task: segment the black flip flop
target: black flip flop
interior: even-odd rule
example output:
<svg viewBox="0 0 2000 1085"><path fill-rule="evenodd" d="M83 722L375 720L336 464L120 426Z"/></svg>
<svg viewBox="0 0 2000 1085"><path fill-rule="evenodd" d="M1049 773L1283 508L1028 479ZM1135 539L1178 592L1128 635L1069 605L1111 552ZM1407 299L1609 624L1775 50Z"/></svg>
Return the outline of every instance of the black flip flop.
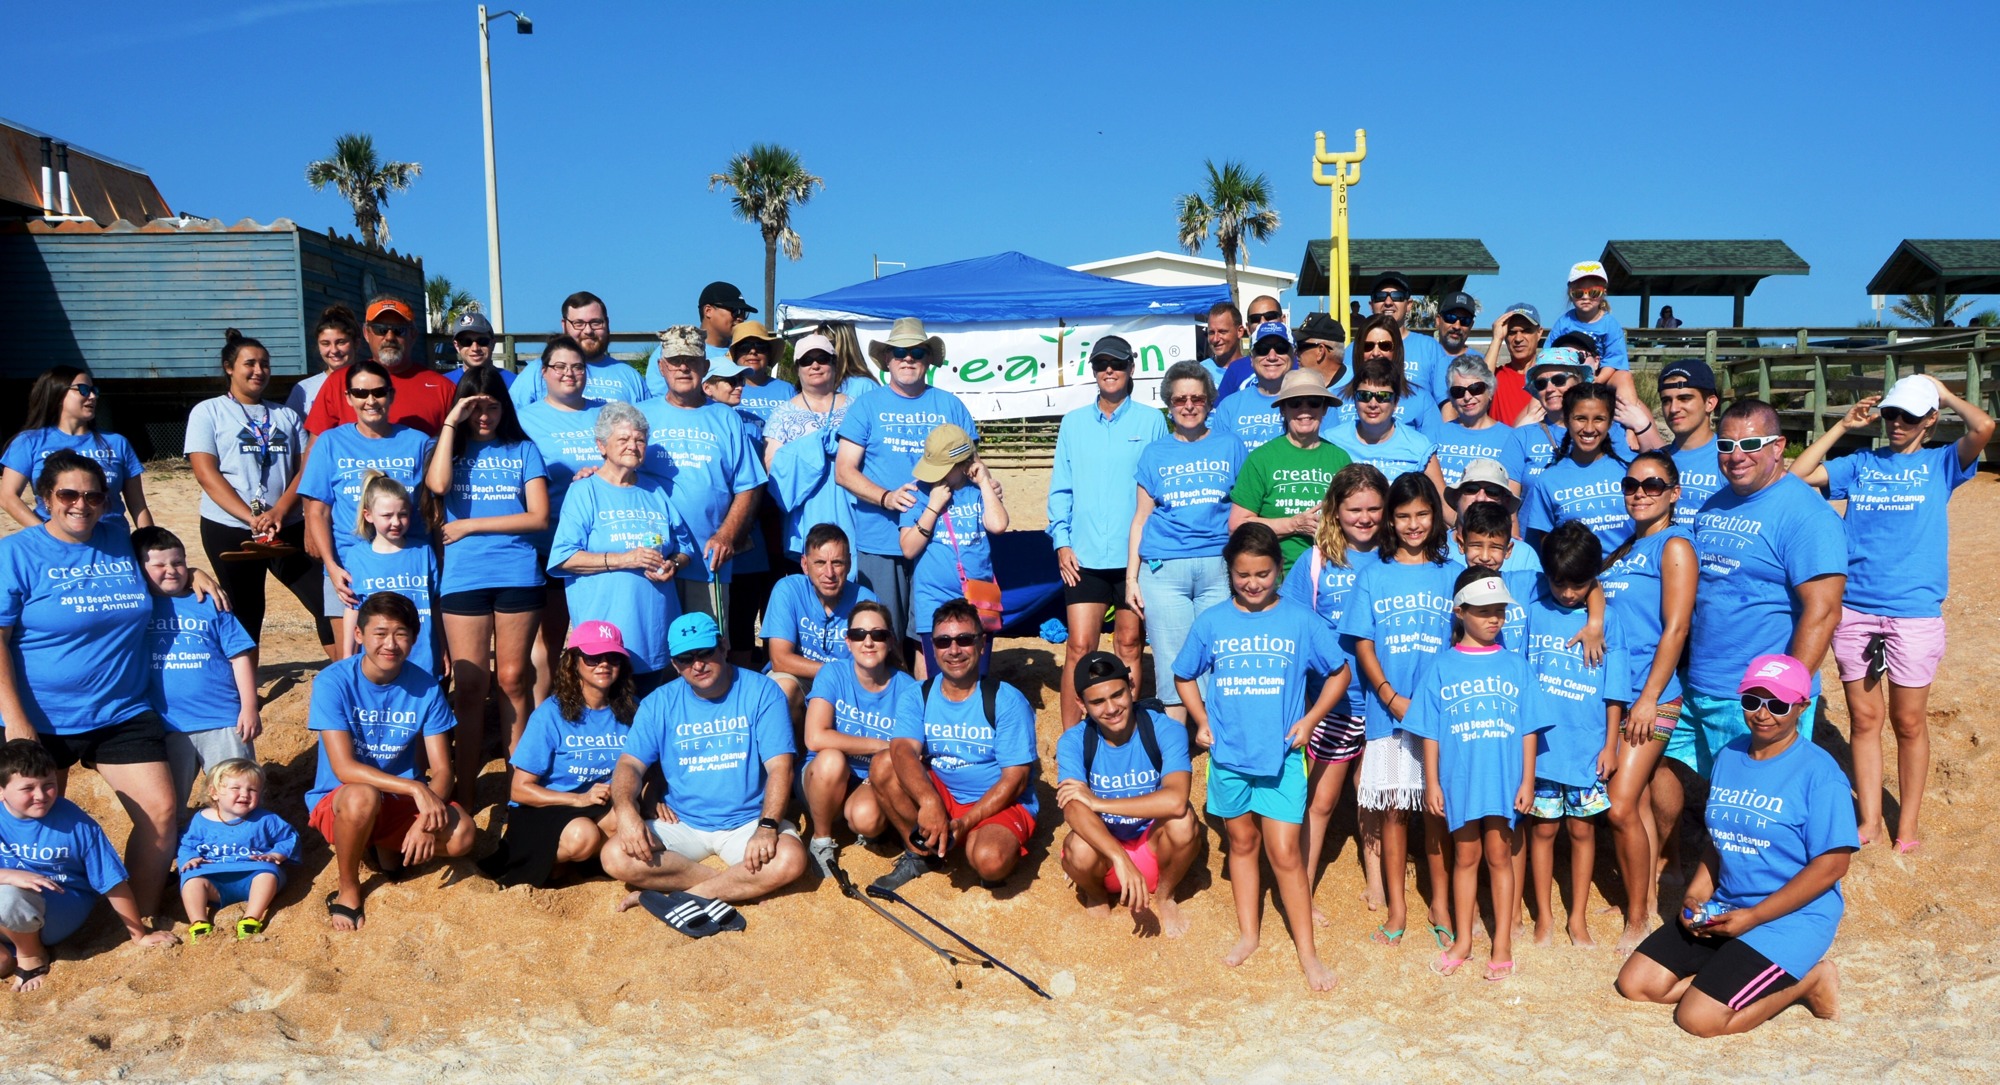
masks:
<svg viewBox="0 0 2000 1085"><path fill-rule="evenodd" d="M52 959L44 961L41 965L30 968L18 968L10 978L18 985L49 975L52 965Z"/></svg>
<svg viewBox="0 0 2000 1085"><path fill-rule="evenodd" d="M727 903L680 891L668 894L647 890L640 893L639 905L654 917L690 938L701 938L725 931L742 931L748 926L739 912Z"/></svg>
<svg viewBox="0 0 2000 1085"><path fill-rule="evenodd" d="M329 917L339 917L348 919L353 924L356 931L360 930L365 920L365 911L363 907L349 907L338 902L338 891L328 893L325 902Z"/></svg>

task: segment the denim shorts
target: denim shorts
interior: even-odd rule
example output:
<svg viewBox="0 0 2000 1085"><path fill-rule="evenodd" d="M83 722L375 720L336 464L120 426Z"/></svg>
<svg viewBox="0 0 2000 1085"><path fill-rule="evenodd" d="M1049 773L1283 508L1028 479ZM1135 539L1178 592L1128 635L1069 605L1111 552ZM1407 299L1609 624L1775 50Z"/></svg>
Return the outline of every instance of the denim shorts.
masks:
<svg viewBox="0 0 2000 1085"><path fill-rule="evenodd" d="M1229 599L1228 573L1221 556L1141 560L1138 580L1144 607L1145 631L1152 653L1157 695L1165 705L1172 706L1182 703L1175 684L1173 664L1188 636L1196 614Z"/></svg>

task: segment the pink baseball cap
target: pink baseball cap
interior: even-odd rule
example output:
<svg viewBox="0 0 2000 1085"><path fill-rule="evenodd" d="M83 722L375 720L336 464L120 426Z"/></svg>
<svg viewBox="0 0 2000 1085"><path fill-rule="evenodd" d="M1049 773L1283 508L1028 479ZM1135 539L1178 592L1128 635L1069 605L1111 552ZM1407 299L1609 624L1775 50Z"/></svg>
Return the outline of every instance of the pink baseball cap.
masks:
<svg viewBox="0 0 2000 1085"><path fill-rule="evenodd" d="M624 646L620 630L612 623L601 621L587 621L577 625L569 634L565 643L565 648L573 648L588 656L599 655L614 652L629 659L629 653Z"/></svg>
<svg viewBox="0 0 2000 1085"><path fill-rule="evenodd" d="M1770 654L1756 657L1749 665L1739 686L1739 694L1755 689L1761 689L1794 705L1811 701L1811 671L1799 660L1784 654Z"/></svg>

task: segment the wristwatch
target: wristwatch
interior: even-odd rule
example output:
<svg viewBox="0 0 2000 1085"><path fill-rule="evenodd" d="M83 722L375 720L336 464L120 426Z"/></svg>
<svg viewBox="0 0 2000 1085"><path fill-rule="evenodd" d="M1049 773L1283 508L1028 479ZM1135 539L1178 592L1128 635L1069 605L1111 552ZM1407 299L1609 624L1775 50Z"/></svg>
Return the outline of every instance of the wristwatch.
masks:
<svg viewBox="0 0 2000 1085"><path fill-rule="evenodd" d="M776 819L768 817L760 817L757 821L758 828L763 829L768 829L774 832L779 832L781 828L780 822Z"/></svg>

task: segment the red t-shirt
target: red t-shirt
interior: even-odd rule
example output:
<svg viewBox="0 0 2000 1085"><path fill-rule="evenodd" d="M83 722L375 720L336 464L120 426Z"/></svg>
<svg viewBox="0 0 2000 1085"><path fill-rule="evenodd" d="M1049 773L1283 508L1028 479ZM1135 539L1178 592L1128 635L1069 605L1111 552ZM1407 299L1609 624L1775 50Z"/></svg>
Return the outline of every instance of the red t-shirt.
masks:
<svg viewBox="0 0 2000 1085"><path fill-rule="evenodd" d="M1512 426L1521 413L1534 403L1534 397L1526 390L1524 371L1509 365L1503 365L1496 370L1496 389L1489 413L1503 424Z"/></svg>
<svg viewBox="0 0 2000 1085"><path fill-rule="evenodd" d="M433 437L438 434L454 400L457 386L443 375L419 365L404 373L391 372L390 381L395 393L387 418L391 423L413 427ZM356 420L352 402L346 394L347 376L353 367L344 366L328 375L305 422L306 430L316 436L336 427Z"/></svg>

